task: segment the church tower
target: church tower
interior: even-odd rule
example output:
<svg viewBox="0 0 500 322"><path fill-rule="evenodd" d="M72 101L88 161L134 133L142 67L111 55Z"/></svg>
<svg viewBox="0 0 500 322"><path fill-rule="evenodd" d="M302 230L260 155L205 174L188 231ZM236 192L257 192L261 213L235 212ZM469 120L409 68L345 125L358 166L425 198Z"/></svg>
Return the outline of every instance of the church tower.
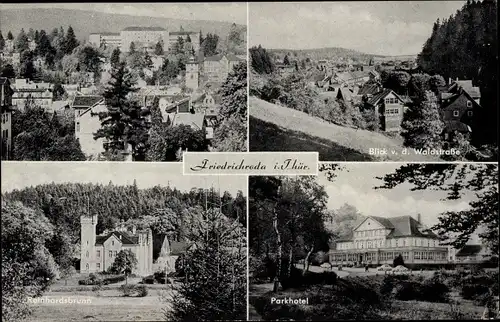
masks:
<svg viewBox="0 0 500 322"><path fill-rule="evenodd" d="M80 220L81 224L81 240L80 269L81 273L88 273L95 272L96 270L95 258L96 254L95 248L96 236L96 229L98 217L96 214L92 216L81 216Z"/></svg>
<svg viewBox="0 0 500 322"><path fill-rule="evenodd" d="M186 64L186 68L185 83L186 87L192 89L193 91L199 88L199 66L194 56L191 56L187 63Z"/></svg>

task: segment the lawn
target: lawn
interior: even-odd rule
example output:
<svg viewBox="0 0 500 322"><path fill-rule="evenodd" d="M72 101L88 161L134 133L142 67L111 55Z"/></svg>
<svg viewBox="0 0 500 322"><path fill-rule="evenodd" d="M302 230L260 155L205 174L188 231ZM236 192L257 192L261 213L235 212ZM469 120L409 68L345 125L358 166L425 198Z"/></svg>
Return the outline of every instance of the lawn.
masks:
<svg viewBox="0 0 500 322"><path fill-rule="evenodd" d="M250 151L318 151L320 161L443 161L438 157L417 155L408 148L409 154L405 155L401 153L403 149L403 143L400 137L390 137L380 133L340 126L333 124L299 111L269 103L254 97L250 97L250 129ZM389 155L369 155L370 148L388 149ZM393 149L397 154L391 154Z"/></svg>
<svg viewBox="0 0 500 322"><path fill-rule="evenodd" d="M153 321L164 320L164 315L162 309L168 309L168 304L161 301L161 290L155 289L149 289L149 294L144 297L123 297L117 289L112 290L105 290L98 293L90 291L62 292L48 292L41 298L47 302L41 303L31 304L33 309L30 321L36 322L61 321ZM61 299L78 303L65 304L49 303Z"/></svg>
<svg viewBox="0 0 500 322"><path fill-rule="evenodd" d="M89 274L75 274L66 280L57 280L41 298L44 302L31 303L32 311L31 317L28 321L37 322L60 321L160 321L165 319L163 310L168 310L169 304L162 300L163 296L168 297L172 289L171 285L157 284L146 284L148 295L144 297L124 297L119 288L124 282L102 286L99 291L93 291L94 285L78 285L78 280L85 278ZM137 284L142 278L132 277L128 279L128 284ZM73 303L56 303L60 300Z"/></svg>

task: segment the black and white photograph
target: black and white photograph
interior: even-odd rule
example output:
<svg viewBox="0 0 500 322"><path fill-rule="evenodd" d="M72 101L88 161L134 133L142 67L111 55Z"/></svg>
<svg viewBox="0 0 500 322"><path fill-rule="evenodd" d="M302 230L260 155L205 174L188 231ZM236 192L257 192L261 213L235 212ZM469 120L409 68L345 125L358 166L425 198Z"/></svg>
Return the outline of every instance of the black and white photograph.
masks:
<svg viewBox="0 0 500 322"><path fill-rule="evenodd" d="M497 164L389 163L364 163L320 164L319 176L298 176L278 177L250 176L249 184L249 320L255 320L463 320L498 319L498 243L499 237L498 208L498 168Z"/></svg>
<svg viewBox="0 0 500 322"><path fill-rule="evenodd" d="M464 1L345 1L323 2L249 2L249 116L249 147L251 151L319 151L320 161L411 161L415 162L470 161L498 161L498 93L497 0Z"/></svg>
<svg viewBox="0 0 500 322"><path fill-rule="evenodd" d="M247 314L247 176L183 176L181 163L76 162L2 162L2 207L1 211L2 267L2 321L155 321L246 320Z"/></svg>
<svg viewBox="0 0 500 322"><path fill-rule="evenodd" d="M230 152L247 151L247 3L50 3L0 4L0 74L2 121L2 160L37 161L180 161L184 151L217 151Z"/></svg>

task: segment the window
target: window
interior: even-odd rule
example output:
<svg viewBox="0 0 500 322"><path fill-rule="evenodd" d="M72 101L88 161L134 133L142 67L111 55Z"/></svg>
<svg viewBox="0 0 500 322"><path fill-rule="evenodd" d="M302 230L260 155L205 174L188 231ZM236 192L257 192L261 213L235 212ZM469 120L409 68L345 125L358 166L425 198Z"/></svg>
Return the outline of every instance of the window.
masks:
<svg viewBox="0 0 500 322"><path fill-rule="evenodd" d="M114 247L114 241L113 239L112 244Z"/></svg>
<svg viewBox="0 0 500 322"><path fill-rule="evenodd" d="M99 249L98 251L97 249L97 257L100 258L100 254L101 254Z"/></svg>
<svg viewBox="0 0 500 322"><path fill-rule="evenodd" d="M110 249L109 253L109 257L113 257L113 253Z"/></svg>
<svg viewBox="0 0 500 322"><path fill-rule="evenodd" d="M473 116L473 111L468 111L467 114L470 118L471 117Z"/></svg>
<svg viewBox="0 0 500 322"><path fill-rule="evenodd" d="M472 107L472 102L471 101L467 101L467 107Z"/></svg>
<svg viewBox="0 0 500 322"><path fill-rule="evenodd" d="M86 265L86 269L88 272L89 268L89 263L87 263Z"/></svg>
<svg viewBox="0 0 500 322"><path fill-rule="evenodd" d="M459 115L459 111L458 110L454 110L453 112L453 116L456 117L460 116Z"/></svg>
<svg viewBox="0 0 500 322"><path fill-rule="evenodd" d="M80 123L78 122L76 122L76 132L80 132Z"/></svg>
<svg viewBox="0 0 500 322"><path fill-rule="evenodd" d="M116 258L117 254L117 251L114 251L114 255Z"/></svg>
<svg viewBox="0 0 500 322"><path fill-rule="evenodd" d="M96 264L97 270L100 270L100 263L98 263Z"/></svg>

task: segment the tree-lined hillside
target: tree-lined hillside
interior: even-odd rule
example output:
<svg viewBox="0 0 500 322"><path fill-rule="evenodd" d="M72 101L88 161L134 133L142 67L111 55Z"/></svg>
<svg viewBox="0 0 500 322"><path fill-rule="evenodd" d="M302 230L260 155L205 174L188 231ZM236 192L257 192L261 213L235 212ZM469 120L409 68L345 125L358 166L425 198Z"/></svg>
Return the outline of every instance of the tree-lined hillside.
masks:
<svg viewBox="0 0 500 322"><path fill-rule="evenodd" d="M418 63L425 73L442 75L446 79L471 79L481 90L481 104L484 109L482 117L484 121L482 140L486 143L493 143L497 141L497 131L498 127L497 120L497 93L498 81L497 76L498 60L497 29L497 4L496 0L473 1L469 0L462 8L448 18L443 20L438 19L434 24L431 35L424 45L422 51L418 57Z"/></svg>
<svg viewBox="0 0 500 322"><path fill-rule="evenodd" d="M146 189L140 189L135 185L121 186L113 185L110 181L109 185L72 183L58 184L53 183L35 186L3 194L2 198L8 201L19 201L28 207L42 212L54 225L65 228L73 242L77 242L79 238L81 215L94 214L100 216L97 227L98 233L106 229L112 229L121 220L125 221L149 216L179 219L193 213L201 214L205 207L217 207L222 203L222 212L229 217L234 218L239 217L241 223L245 225L246 217L241 215L246 213L246 199L240 191L237 196L233 196L228 192L222 192L219 198L219 192L213 189L208 191L198 188L185 193L174 188L158 186Z"/></svg>

